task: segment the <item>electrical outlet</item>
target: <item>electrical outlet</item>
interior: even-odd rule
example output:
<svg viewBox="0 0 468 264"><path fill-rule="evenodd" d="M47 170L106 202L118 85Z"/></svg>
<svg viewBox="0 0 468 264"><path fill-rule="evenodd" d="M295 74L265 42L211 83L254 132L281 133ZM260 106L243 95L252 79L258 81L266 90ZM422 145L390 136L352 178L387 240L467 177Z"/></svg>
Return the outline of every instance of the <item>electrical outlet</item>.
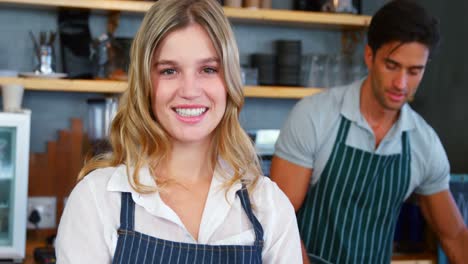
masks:
<svg viewBox="0 0 468 264"><path fill-rule="evenodd" d="M56 228L56 211L57 201L56 197L50 196L36 196L32 197L29 197L28 200L27 229L34 229L38 228L41 229Z"/></svg>

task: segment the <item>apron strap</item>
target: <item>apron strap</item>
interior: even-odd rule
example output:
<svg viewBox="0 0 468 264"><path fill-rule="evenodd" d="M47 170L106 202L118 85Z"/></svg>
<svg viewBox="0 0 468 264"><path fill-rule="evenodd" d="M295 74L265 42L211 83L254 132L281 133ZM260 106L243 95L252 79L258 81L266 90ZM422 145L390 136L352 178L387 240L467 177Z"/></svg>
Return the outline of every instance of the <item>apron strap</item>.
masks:
<svg viewBox="0 0 468 264"><path fill-rule="evenodd" d="M256 247L257 246L263 247L263 238L264 232L262 226L254 214L251 207L251 204L248 192L244 181L242 181L242 188L235 193L239 196L242 206L249 219L253 226L256 238L255 243Z"/></svg>
<svg viewBox="0 0 468 264"><path fill-rule="evenodd" d="M345 143L349 130L350 129L351 121L346 118L342 115L341 119L338 133L336 138L336 142L341 142ZM403 131L401 137L402 151L401 155L406 156L410 159L411 157L410 145L409 136L407 132L408 131Z"/></svg>
<svg viewBox="0 0 468 264"><path fill-rule="evenodd" d="M260 223L252 211L251 204L248 192L246 186L247 185L242 181L242 188L236 192L240 199L243 208L253 226L256 238L255 245L262 246L263 244L264 231ZM129 230L134 230L135 208L131 193L127 192L122 192L121 197L120 225L120 229Z"/></svg>
<svg viewBox="0 0 468 264"><path fill-rule="evenodd" d="M402 142L401 140L402 146L402 155L406 155L409 158L411 158L410 144L409 137L407 131L403 131L402 134Z"/></svg>
<svg viewBox="0 0 468 264"><path fill-rule="evenodd" d="M127 230L134 230L135 208L134 203L132 199L132 194L128 192L122 192L121 197L121 201L120 222L120 229Z"/></svg>
<svg viewBox="0 0 468 264"><path fill-rule="evenodd" d="M336 139L336 142L345 142L350 128L351 122L351 121L346 118L343 116L342 115L338 132Z"/></svg>

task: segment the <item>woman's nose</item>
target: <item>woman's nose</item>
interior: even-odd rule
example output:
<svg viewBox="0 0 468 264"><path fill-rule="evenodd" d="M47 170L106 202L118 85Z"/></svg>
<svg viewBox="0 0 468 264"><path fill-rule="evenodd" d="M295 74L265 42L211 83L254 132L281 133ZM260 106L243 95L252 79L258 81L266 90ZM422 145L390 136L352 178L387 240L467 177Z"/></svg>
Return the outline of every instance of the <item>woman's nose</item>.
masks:
<svg viewBox="0 0 468 264"><path fill-rule="evenodd" d="M194 98L200 96L202 91L200 82L197 79L196 75L194 74L186 74L183 76L183 80L179 89L179 94L181 97L188 98Z"/></svg>

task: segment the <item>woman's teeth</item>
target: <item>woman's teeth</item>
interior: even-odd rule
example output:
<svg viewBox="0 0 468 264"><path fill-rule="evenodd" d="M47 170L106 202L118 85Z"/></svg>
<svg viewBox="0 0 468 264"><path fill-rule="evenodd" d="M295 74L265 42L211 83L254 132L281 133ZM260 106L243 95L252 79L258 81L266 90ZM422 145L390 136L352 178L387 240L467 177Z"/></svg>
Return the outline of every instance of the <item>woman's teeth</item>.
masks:
<svg viewBox="0 0 468 264"><path fill-rule="evenodd" d="M177 113L178 114L185 117L190 117L199 116L205 112L206 112L207 108L175 108L175 110Z"/></svg>

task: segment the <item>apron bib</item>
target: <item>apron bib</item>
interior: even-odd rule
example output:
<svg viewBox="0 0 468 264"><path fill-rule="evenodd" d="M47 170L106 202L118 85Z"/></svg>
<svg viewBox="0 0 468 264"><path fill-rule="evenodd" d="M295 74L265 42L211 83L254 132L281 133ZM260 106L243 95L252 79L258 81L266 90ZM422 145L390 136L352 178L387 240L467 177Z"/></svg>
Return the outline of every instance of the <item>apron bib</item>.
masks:
<svg viewBox="0 0 468 264"><path fill-rule="evenodd" d="M118 231L119 236L112 264L131 264L136 263L140 264L159 263L168 264L185 263L189 264L196 263L246 263L253 264L262 263L261 255L263 246L263 228L253 213L247 190L244 184L242 188L235 193L239 196L243 208L253 226L256 238L253 245L208 245L177 242L165 240L143 234L134 230L135 205L130 193L122 193L122 203L120 215L121 225Z"/></svg>
<svg viewBox="0 0 468 264"><path fill-rule="evenodd" d="M402 132L402 153L390 155L379 155L344 145L352 122L342 116L339 129L331 155L318 182L309 188L304 204L298 214L298 223L302 239L313 263L350 263L363 264L390 263L392 252L393 236L399 212L409 186L410 176L410 145L407 133Z"/></svg>

